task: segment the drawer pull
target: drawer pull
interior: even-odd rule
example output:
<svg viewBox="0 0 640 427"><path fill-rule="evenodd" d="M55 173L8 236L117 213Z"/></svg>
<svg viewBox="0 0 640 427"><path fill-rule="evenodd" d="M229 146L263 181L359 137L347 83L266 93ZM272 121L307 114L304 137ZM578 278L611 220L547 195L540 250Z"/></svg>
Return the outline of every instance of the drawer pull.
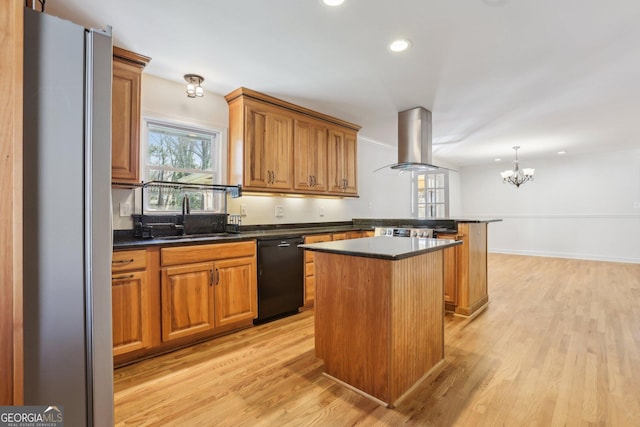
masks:
<svg viewBox="0 0 640 427"><path fill-rule="evenodd" d="M128 259L123 260L112 260L112 264L125 264L134 262L134 259Z"/></svg>
<svg viewBox="0 0 640 427"><path fill-rule="evenodd" d="M134 278L134 274L129 274L127 275L118 276L114 276L113 275L112 280L123 280L130 279Z"/></svg>

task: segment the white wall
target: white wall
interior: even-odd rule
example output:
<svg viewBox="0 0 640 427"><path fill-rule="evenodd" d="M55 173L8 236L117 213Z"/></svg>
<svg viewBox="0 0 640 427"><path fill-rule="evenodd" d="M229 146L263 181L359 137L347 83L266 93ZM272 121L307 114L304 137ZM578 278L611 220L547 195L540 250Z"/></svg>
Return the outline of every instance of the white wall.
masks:
<svg viewBox="0 0 640 427"><path fill-rule="evenodd" d="M495 252L640 263L640 173L640 150L624 151L583 155L567 155L550 158L520 159L523 167L536 167L535 181L523 185L519 188L501 182L499 171L512 167L512 162L461 168L462 217L489 217L502 218L503 222L489 224L489 251Z"/></svg>
<svg viewBox="0 0 640 427"><path fill-rule="evenodd" d="M396 149L364 138L358 138L358 175L359 199L346 199L303 197L245 196L238 199L230 199L229 213L239 214L241 205L245 205L247 214L243 219L244 225L308 222L322 222L349 221L355 217L410 217L410 179L407 175L401 176L388 176L372 173L375 168L394 162L396 158ZM141 112L143 117L147 117L172 121L204 128L224 129L226 141L226 131L228 127L228 111L227 104L223 96L207 92L203 98L190 99L185 96L185 84L176 83L152 76L143 74ZM132 223L130 216L120 216L120 205L125 202L131 205L135 213L140 213L141 207L139 198L135 198L131 190L113 189L113 221L114 229L131 229ZM281 218L275 218L275 206L284 206L285 216ZM141 140L144 139L144 121L141 130ZM324 212L323 216L319 215L321 207ZM227 172L223 171L224 180ZM226 143L224 156L226 160Z"/></svg>

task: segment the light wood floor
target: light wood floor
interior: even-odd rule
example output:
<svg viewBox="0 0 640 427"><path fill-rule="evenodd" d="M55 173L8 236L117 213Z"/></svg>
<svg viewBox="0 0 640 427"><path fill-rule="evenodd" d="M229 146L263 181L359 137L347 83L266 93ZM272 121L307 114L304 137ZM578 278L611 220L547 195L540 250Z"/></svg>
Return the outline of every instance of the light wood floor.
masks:
<svg viewBox="0 0 640 427"><path fill-rule="evenodd" d="M115 375L116 424L123 425L229 426L394 426L403 425L426 426L581 426L585 425L640 426L640 265L491 254L489 258L490 307L473 321L447 315L445 326L445 363L443 368L425 381L393 410L384 408L322 376L322 362L315 358L313 346L313 312L307 312L116 370Z"/></svg>

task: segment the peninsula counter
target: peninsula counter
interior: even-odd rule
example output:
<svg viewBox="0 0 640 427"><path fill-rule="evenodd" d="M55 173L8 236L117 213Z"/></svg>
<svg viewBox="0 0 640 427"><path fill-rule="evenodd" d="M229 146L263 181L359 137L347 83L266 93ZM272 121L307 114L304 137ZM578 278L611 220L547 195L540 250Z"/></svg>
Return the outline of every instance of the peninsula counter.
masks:
<svg viewBox="0 0 640 427"><path fill-rule="evenodd" d="M463 242L453 240L392 237L372 237L366 238L300 245L302 249L314 251L316 283L315 318L315 342L316 356L324 361L326 375L388 407L392 407L444 359L443 249L458 245Z"/></svg>

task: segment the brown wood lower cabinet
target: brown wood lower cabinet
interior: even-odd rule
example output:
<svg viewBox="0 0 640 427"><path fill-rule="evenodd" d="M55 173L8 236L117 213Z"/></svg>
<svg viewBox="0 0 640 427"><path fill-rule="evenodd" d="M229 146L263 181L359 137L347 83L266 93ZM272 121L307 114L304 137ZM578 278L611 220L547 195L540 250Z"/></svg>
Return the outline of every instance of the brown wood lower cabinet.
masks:
<svg viewBox="0 0 640 427"><path fill-rule="evenodd" d="M146 266L147 259L146 250L116 252L113 254L112 269L112 317L113 351L114 356L120 355L149 347L151 343L150 304L150 296L148 285Z"/></svg>
<svg viewBox="0 0 640 427"><path fill-rule="evenodd" d="M257 315L257 288L256 241L177 246L157 247L151 246L143 250L114 252L113 296L114 365L119 366L250 326Z"/></svg>
<svg viewBox="0 0 640 427"><path fill-rule="evenodd" d="M161 249L162 270L161 279L162 311L162 341L166 342L200 334L209 331L214 332L219 328L241 323L250 324L257 315L257 286L255 242L242 242L165 248Z"/></svg>
<svg viewBox="0 0 640 427"><path fill-rule="evenodd" d="M445 304L446 311L454 311L457 315L470 316L484 308L488 302L487 275L487 223L459 223L457 234L439 234L438 238L461 240L464 244L444 250Z"/></svg>
<svg viewBox="0 0 640 427"><path fill-rule="evenodd" d="M451 247L443 250L444 266L444 300L446 309L453 311L457 303L458 282L457 277L457 255L458 247ZM438 239L459 240L459 236L455 234L439 234Z"/></svg>
<svg viewBox="0 0 640 427"><path fill-rule="evenodd" d="M304 251L305 270L304 291L304 307L309 308L314 305L315 295L315 274L314 253L311 251ZM319 235L315 235L305 236L304 241L305 244L332 241L332 234L321 234Z"/></svg>
<svg viewBox="0 0 640 427"><path fill-rule="evenodd" d="M305 251L304 255L305 267L304 290L304 307L307 308L313 307L315 298L315 272L314 255L313 251ZM361 231L355 230L353 231L342 232L330 234L322 234L305 236L304 240L304 244L351 239L365 237L374 237L374 232L369 230Z"/></svg>
<svg viewBox="0 0 640 427"><path fill-rule="evenodd" d="M162 306L162 340L165 342L202 332L213 330L214 326L214 307L213 296L214 268L213 263L200 263L184 266L163 268L161 284Z"/></svg>
<svg viewBox="0 0 640 427"><path fill-rule="evenodd" d="M217 277L214 288L215 294L214 298L215 304L215 326L220 327L243 321L251 321L257 316L257 284L256 259L251 257L243 257L245 258L229 259L215 262L215 270Z"/></svg>

